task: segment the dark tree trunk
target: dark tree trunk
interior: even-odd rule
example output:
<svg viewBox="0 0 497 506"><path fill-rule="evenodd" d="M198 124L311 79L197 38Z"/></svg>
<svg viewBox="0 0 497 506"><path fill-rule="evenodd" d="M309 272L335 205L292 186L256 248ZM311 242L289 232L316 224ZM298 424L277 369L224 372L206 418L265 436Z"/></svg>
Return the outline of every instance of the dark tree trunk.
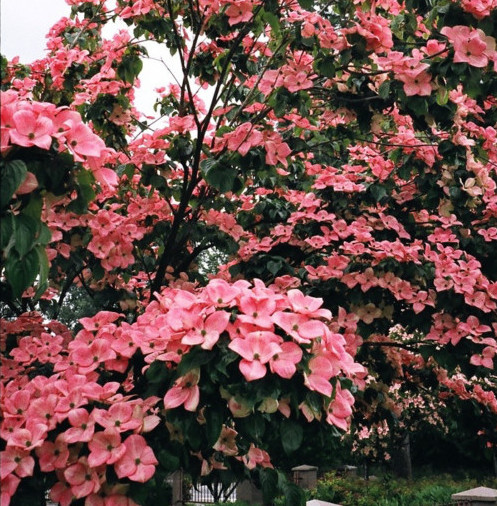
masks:
<svg viewBox="0 0 497 506"><path fill-rule="evenodd" d="M399 445L392 453L392 470L398 477L405 478L411 481L412 477L412 467L410 451L410 437L407 433L401 441Z"/></svg>

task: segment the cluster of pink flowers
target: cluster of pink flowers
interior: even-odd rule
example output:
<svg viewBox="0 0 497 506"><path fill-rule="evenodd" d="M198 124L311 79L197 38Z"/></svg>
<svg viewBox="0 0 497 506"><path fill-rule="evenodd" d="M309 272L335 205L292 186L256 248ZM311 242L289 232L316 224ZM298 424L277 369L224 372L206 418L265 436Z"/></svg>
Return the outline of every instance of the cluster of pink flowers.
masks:
<svg viewBox="0 0 497 506"><path fill-rule="evenodd" d="M133 255L133 241L142 239L146 231L144 227L138 225L134 219L117 213L113 210L101 209L87 221L92 233L92 238L88 246L88 250L92 252L101 262L103 268L110 271L116 268L125 268L134 263L135 259Z"/></svg>
<svg viewBox="0 0 497 506"><path fill-rule="evenodd" d="M103 184L115 184L117 180L115 173L111 170L103 167L105 157L109 152L103 140L94 133L89 126L83 123L80 114L65 107L57 107L51 103L31 101L25 98L21 98L17 92L11 90L1 93L1 116L2 120L0 132L1 138L0 147L1 153L6 153L15 145L25 147L37 147L48 151L53 146L60 152L67 151L73 155L75 161L85 163L92 171L96 179Z"/></svg>
<svg viewBox="0 0 497 506"><path fill-rule="evenodd" d="M496 42L494 38L486 35L481 29L472 29L464 24L451 27L446 26L442 28L441 33L445 35L453 46L454 50L454 62L459 63L467 63L471 66L482 68L487 66L490 60L496 62L497 54L495 50Z"/></svg>
<svg viewBox="0 0 497 506"><path fill-rule="evenodd" d="M475 18L479 19L483 19L491 14L497 7L497 0L457 0L460 4L464 11L471 13Z"/></svg>
<svg viewBox="0 0 497 506"><path fill-rule="evenodd" d="M36 459L42 473L55 472L59 481L51 489L51 497L63 506L68 505L76 498L86 498L86 505L115 506L125 499L130 506L135 503L125 497L126 483L107 483L106 468L112 465L118 478L144 482L150 479L158 462L142 434L151 431L159 422L159 417L150 411L159 399L154 397L143 400L124 396L118 392L120 384L112 381L100 386L97 369L104 361L111 362L116 359L116 353L107 347L106 339L116 331L118 314L102 312L95 317L81 320L85 327L72 342L68 330L56 322L44 324L41 319L27 314L14 323L2 322L2 343L8 334L25 332L30 334L20 339L18 347L12 350L10 359L2 360L7 370L2 379L1 389L3 416L0 428L0 435L7 445L0 454L2 487L2 505L8 505L21 479L32 475ZM35 375L33 379L28 378L28 371L36 372L41 364L52 364L55 373L51 376Z"/></svg>
<svg viewBox="0 0 497 506"><path fill-rule="evenodd" d="M327 422L343 429L348 428L354 399L350 392L340 387L339 377L348 377L359 383L365 374L365 369L354 361L344 336L338 333L341 323L330 321L331 313L321 307L322 300L304 295L300 290L290 289L285 295L277 287L267 288L261 281L228 283L221 279L213 279L203 290L191 291L175 288L164 289L134 324L119 323L119 313L102 311L93 317L79 320L83 327L72 340L68 330L62 325L44 324L40 318L22 317L15 323L4 322L2 338L5 342L7 335L20 335L17 345L3 362L5 370L1 386L4 415L0 430L7 447L0 455L2 462L2 484L5 496L2 504L8 504L21 479L32 475L36 458L42 472L55 472L58 480L51 490L51 498L66 506L75 498L85 498L88 506L98 505L113 506L125 492L127 481L107 482L106 468L112 466L118 479L145 482L153 476L157 461L144 436L161 422L156 409L159 397L139 398L125 394L117 382L97 383L104 370L125 373L132 357L139 348L147 364L158 361L168 368L176 364L195 347L212 351L220 339L227 340L229 349L237 355L239 371L245 380L251 382L263 378L270 372L286 380L299 377L308 389L323 394L323 404L320 413L302 401L300 409L308 421L325 415ZM199 383L202 368L193 368L174 382L163 397L163 407L168 410L182 406L192 412L203 407ZM267 452L252 445L248 453L240 455L235 449L236 431L226 426L224 435L214 446L215 450L243 461L248 468L271 466ZM248 415L244 401L233 392L223 391L222 396L235 417ZM266 399L267 406L258 409L278 410L286 416L291 414L290 403L283 399ZM53 368L53 375L28 378L28 371L36 372L41 365ZM212 459L202 463L204 475L216 465Z"/></svg>
<svg viewBox="0 0 497 506"><path fill-rule="evenodd" d="M290 290L286 296L264 286L262 282L256 280L253 288L247 281L240 281L230 284L220 279L213 279L199 295L177 289L164 290L158 297L159 301L151 303L126 334L130 339L130 346L139 346L148 364L156 360L180 362L182 356L195 345L210 351L225 331L229 337L229 348L240 356L239 370L247 381L253 381L264 377L269 371L285 379L291 379L299 369L305 352L308 371L302 375L307 387L328 397L334 396L333 401L325 406L329 423L346 429L354 398L346 391L342 390L339 383L333 388L331 381L341 375L360 379L365 373L364 368L355 362L346 349L346 340L342 335L331 331L325 323L331 316L329 311L320 308L322 300L305 296L300 290ZM192 370L187 376L180 378L164 397L165 408L172 408L183 404L187 410L194 411L201 402L198 385L200 370ZM231 319L228 311L236 311L236 317Z"/></svg>
<svg viewBox="0 0 497 506"><path fill-rule="evenodd" d="M267 131L262 132L257 129L249 122L245 122L237 127L234 131L224 134L222 138L218 142L214 151L219 151L226 147L231 151L238 151L242 156L246 155L251 148L261 146L265 148L266 153L265 162L269 165L276 165L280 162L284 167L288 166L288 157L291 153L291 149L283 139L280 134L275 131ZM287 173L281 170L282 175Z"/></svg>

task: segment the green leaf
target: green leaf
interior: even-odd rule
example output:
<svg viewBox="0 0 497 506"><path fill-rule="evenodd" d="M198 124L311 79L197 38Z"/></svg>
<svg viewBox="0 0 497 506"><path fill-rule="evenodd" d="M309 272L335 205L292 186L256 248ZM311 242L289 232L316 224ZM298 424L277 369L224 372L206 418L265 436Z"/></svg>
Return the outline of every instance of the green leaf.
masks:
<svg viewBox="0 0 497 506"><path fill-rule="evenodd" d="M336 66L335 68L336 60L334 57L328 55L322 59L319 63L318 67L319 73L325 77L331 78L335 77L336 71Z"/></svg>
<svg viewBox="0 0 497 506"><path fill-rule="evenodd" d="M27 173L27 168L25 163L20 160L13 160L1 165L0 168L0 208L5 208L9 203L13 195L25 178Z"/></svg>
<svg viewBox="0 0 497 506"><path fill-rule="evenodd" d="M273 469L267 468L263 468L259 470L259 478L261 485L262 490L265 503L271 503L273 498L275 497L278 491L278 476L277 472Z"/></svg>
<svg viewBox="0 0 497 506"><path fill-rule="evenodd" d="M200 348L193 348L191 351L184 355L179 365L178 364L177 372L179 377L183 376L190 371L201 366L206 364L214 358L214 353L204 350Z"/></svg>
<svg viewBox="0 0 497 506"><path fill-rule="evenodd" d="M376 202L380 202L383 198L387 196L387 192L385 187L382 185L378 184L374 184L369 187L369 190L376 201Z"/></svg>
<svg viewBox="0 0 497 506"><path fill-rule="evenodd" d="M164 449L161 449L157 454L157 458L159 462L164 469L168 471L174 471L180 468L180 461L178 457L170 453Z"/></svg>
<svg viewBox="0 0 497 506"><path fill-rule="evenodd" d="M384 99L387 99L389 95L390 91L390 87L391 83L390 80L385 80L379 87L378 92L379 96Z"/></svg>
<svg viewBox="0 0 497 506"><path fill-rule="evenodd" d="M285 506L304 506L306 498L303 490L299 486L294 483L287 481L283 486L283 491L285 498Z"/></svg>
<svg viewBox="0 0 497 506"><path fill-rule="evenodd" d="M274 13L266 11L264 11L262 15L263 20L268 23L269 23L274 34L274 35L279 36L280 32L281 32L279 19Z"/></svg>
<svg viewBox="0 0 497 506"><path fill-rule="evenodd" d="M16 298L20 297L25 289L29 287L34 281L39 271L39 259L37 251L33 249L26 254L23 258L20 258L17 253L11 252L5 263L5 275L12 289L13 295Z"/></svg>
<svg viewBox="0 0 497 506"><path fill-rule="evenodd" d="M282 267L283 263L279 261L269 260L266 265L268 270L274 275L277 275L280 270Z"/></svg>
<svg viewBox="0 0 497 506"><path fill-rule="evenodd" d="M48 226L44 223L40 223L40 227L39 232L36 243L45 246L49 244L51 240L52 236L52 234Z"/></svg>
<svg viewBox="0 0 497 506"><path fill-rule="evenodd" d="M304 9L309 10L313 7L313 0L298 0L299 5Z"/></svg>
<svg viewBox="0 0 497 506"><path fill-rule="evenodd" d="M36 301L41 297L48 287L48 277L50 265L49 262L45 247L40 245L35 248L35 250L38 256L39 270L39 276L38 287L35 294L34 299Z"/></svg>
<svg viewBox="0 0 497 506"><path fill-rule="evenodd" d="M449 95L449 91L444 87L439 87L436 94L436 101L438 105L442 106L447 104L448 103Z"/></svg>
<svg viewBox="0 0 497 506"><path fill-rule="evenodd" d="M260 441L264 434L265 430L265 423L264 419L261 415L257 414L249 417L240 419L239 424L241 431L246 433L249 437L256 441Z"/></svg>
<svg viewBox="0 0 497 506"><path fill-rule="evenodd" d="M125 57L122 61L118 68L118 76L127 82L132 84L142 69L143 67L143 63L141 59L138 55L131 55Z"/></svg>
<svg viewBox="0 0 497 506"><path fill-rule="evenodd" d="M294 452L301 446L303 438L303 430L301 426L296 422L292 420L285 420L281 423L280 430L280 435L283 448L286 454L288 455Z"/></svg>
<svg viewBox="0 0 497 506"><path fill-rule="evenodd" d="M7 254L9 246L14 237L14 216L10 213L0 218L0 248L3 252L5 249L5 254Z"/></svg>
<svg viewBox="0 0 497 506"><path fill-rule="evenodd" d="M24 214L20 214L15 217L14 224L15 228L14 233L14 248L22 259L34 246L37 238L37 234L39 227L39 222L29 216Z"/></svg>
<svg viewBox="0 0 497 506"><path fill-rule="evenodd" d="M24 214L38 221L41 219L41 214L43 206L43 200L41 196L38 192L32 192L30 196L28 205L23 209L23 214Z"/></svg>
<svg viewBox="0 0 497 506"><path fill-rule="evenodd" d="M168 375L168 371L163 361L154 361L147 370L145 374L148 382L153 384L157 384L162 382L166 380Z"/></svg>
<svg viewBox="0 0 497 506"><path fill-rule="evenodd" d="M233 167L231 167L213 160L207 160L202 165L202 169L206 182L217 189L222 193L224 193L233 190L237 176L237 170Z"/></svg>
<svg viewBox="0 0 497 506"><path fill-rule="evenodd" d="M217 408L210 406L205 412L207 441L209 446L213 446L218 439L222 429L224 418L222 411Z"/></svg>

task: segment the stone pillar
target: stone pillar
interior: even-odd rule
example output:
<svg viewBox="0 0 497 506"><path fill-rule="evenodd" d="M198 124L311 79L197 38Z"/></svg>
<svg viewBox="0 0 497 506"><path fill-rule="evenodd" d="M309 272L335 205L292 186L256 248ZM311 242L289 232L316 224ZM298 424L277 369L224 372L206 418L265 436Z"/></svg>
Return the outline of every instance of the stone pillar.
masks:
<svg viewBox="0 0 497 506"><path fill-rule="evenodd" d="M236 493L236 499L240 501L244 501L250 504L257 505L263 504L263 500L262 491L257 488L252 481L248 480L244 480L237 486Z"/></svg>
<svg viewBox="0 0 497 506"><path fill-rule="evenodd" d="M180 470L173 472L169 477L168 480L171 485L172 489L172 493L171 506L183 506L183 472Z"/></svg>
<svg viewBox="0 0 497 506"><path fill-rule="evenodd" d="M304 489L312 489L316 487L317 483L317 475L318 467L306 465L296 466L297 467L292 468L293 476L293 481L299 486Z"/></svg>
<svg viewBox="0 0 497 506"><path fill-rule="evenodd" d="M474 506L497 506L497 489L493 489L486 487L479 487L458 493L452 495L451 498L457 505L465 506L469 505Z"/></svg>

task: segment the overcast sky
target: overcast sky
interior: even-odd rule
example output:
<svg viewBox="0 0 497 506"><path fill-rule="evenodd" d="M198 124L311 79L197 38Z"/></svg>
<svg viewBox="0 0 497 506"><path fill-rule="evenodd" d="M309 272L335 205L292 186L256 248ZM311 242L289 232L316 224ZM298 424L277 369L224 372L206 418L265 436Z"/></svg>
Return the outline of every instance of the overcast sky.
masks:
<svg viewBox="0 0 497 506"><path fill-rule="evenodd" d="M29 63L44 56L46 47L46 35L49 29L62 17L69 16L71 7L63 0L0 0L1 25L0 30L0 44L1 52L9 59L19 55L22 63ZM147 59L144 63L144 68L140 77L142 85L136 93L136 104L138 109L149 114L153 114L152 109L153 96L152 89L166 85L173 80L163 65L159 62ZM177 64L167 52L161 51L147 43L147 48L151 56L163 58L178 76L179 71Z"/></svg>
<svg viewBox="0 0 497 506"><path fill-rule="evenodd" d="M15 56L20 56L22 62L27 63L43 56L46 45L45 36L51 26L61 18L70 14L70 6L66 4L64 0L0 0L1 24L1 52L10 59Z"/></svg>

